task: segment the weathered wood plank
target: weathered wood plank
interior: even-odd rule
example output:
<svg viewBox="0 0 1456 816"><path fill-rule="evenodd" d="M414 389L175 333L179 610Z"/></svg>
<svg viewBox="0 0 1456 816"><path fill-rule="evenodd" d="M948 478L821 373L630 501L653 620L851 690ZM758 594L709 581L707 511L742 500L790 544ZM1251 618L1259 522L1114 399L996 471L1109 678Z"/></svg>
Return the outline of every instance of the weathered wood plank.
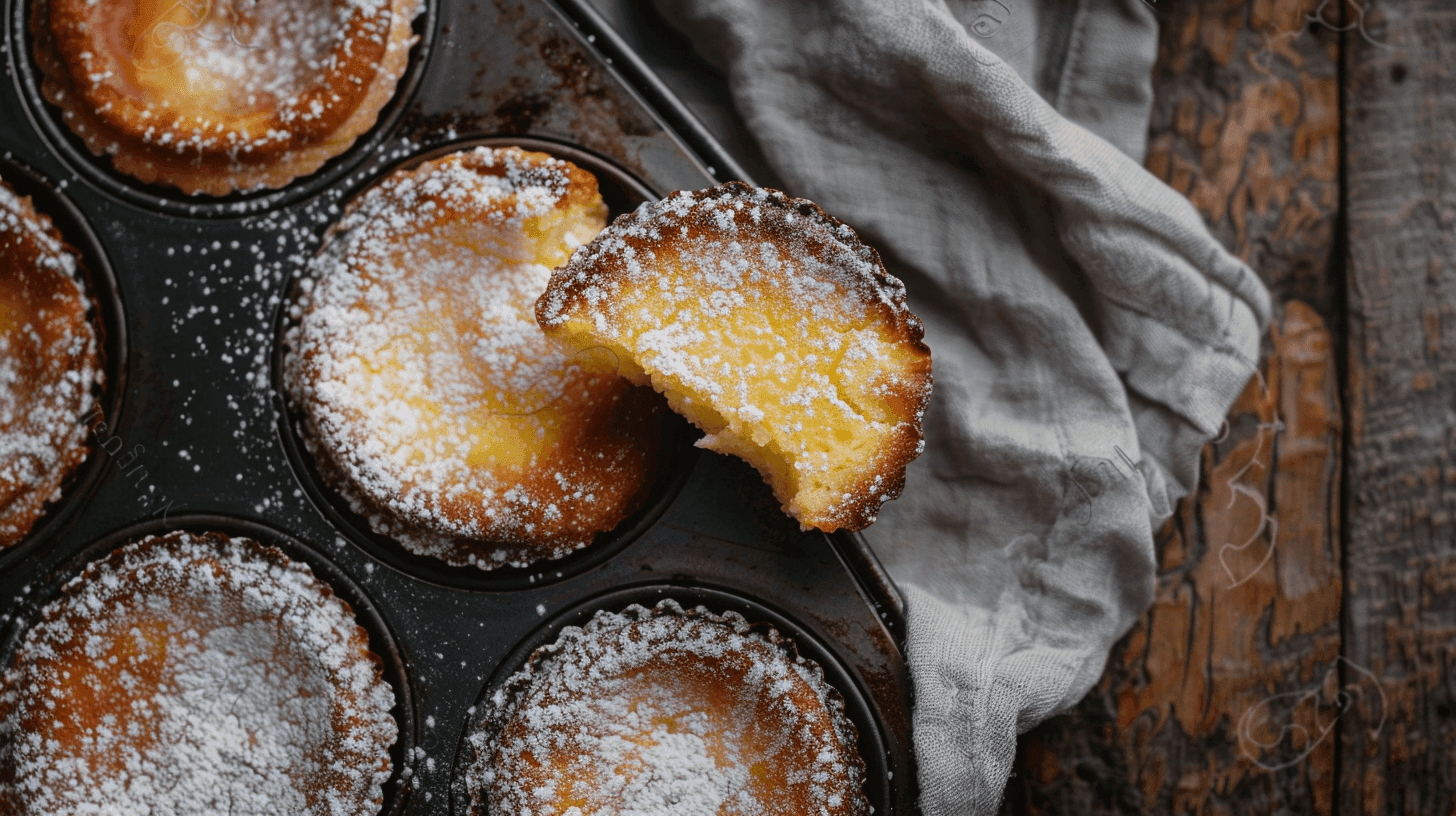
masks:
<svg viewBox="0 0 1456 816"><path fill-rule="evenodd" d="M1053 813L1331 813L1334 805L1340 663L1341 560L1340 539L1341 413L1331 326L1339 326L1340 290L1330 273L1338 206L1338 32L1311 17L1326 4L1315 0L1207 0L1157 4L1162 30L1147 167L1192 199L1217 237L1261 274L1281 308L1266 346L1265 382L1252 384L1231 412L1229 435L1206 450L1203 485L1163 532L1160 588L1153 608L1113 653L1101 685L1073 712L1024 736L1006 812Z"/></svg>
<svg viewBox="0 0 1456 816"><path fill-rule="evenodd" d="M1456 681L1456 531L1451 524L1456 507L1456 81L1456 6L1439 0L1382 0L1369 3L1363 28L1349 33L1346 63L1350 435L1344 680L1362 682L1341 725L1341 814L1450 814L1456 807Z"/></svg>

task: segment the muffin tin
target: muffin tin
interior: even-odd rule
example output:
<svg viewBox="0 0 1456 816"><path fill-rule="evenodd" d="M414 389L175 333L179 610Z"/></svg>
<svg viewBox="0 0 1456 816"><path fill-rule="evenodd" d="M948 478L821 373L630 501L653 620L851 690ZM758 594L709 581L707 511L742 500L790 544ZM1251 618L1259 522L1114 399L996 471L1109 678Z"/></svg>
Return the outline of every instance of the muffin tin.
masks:
<svg viewBox="0 0 1456 816"><path fill-rule="evenodd" d="M647 507L586 550L529 568L483 572L418 558L370 530L320 484L299 444L277 387L279 335L290 287L347 200L397 166L446 150L479 143L516 144L577 162L597 174L614 214L671 190L699 188L743 174L582 0L559 6L540 0L433 0L416 25L420 38L400 90L374 130L324 169L281 190L201 199L131 181L85 151L40 99L30 58L25 0L5 4L4 82L0 84L0 174L36 202L83 255L105 342L108 386L87 418L95 449L64 495L25 541L0 553L0 659L5 662L40 605L90 560L135 537L179 528L245 535L280 547L308 565L355 608L395 690L400 734L384 814L468 813L457 773L469 760L463 740L478 702L537 646L598 610L671 598L774 626L820 664L846 699L868 769L866 791L877 814L914 813L909 680L900 647L904 613L898 595L861 538L800 531L747 464L690 447L695 431L676 421L667 432L665 466Z"/></svg>

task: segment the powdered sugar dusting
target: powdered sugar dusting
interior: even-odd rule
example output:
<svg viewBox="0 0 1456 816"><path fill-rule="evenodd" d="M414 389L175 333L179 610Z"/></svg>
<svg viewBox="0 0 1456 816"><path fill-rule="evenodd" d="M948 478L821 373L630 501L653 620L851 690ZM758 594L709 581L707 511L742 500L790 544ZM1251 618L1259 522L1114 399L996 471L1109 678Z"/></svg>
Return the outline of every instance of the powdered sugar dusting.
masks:
<svg viewBox="0 0 1456 816"><path fill-rule="evenodd" d="M537 308L537 319L549 335L577 345L607 345L631 362L626 372L666 393L673 407L707 432L701 446L742 457L761 470L789 514L820 530L860 529L874 520L878 505L901 492L906 464L920 452L921 422L930 391L930 352L923 342L923 324L909 311L902 282L885 272L875 251L814 204L773 191L731 182L705 191L680 192L619 219L555 273Z"/></svg>
<svg viewBox="0 0 1456 816"><path fill-rule="evenodd" d="M752 627L738 614L714 615L701 607L689 612L667 599L651 610L635 605L620 613L600 612L584 628L566 627L556 642L542 649L494 695L489 719L469 740L476 755L466 778L473 801L493 816L579 816L590 813L618 816L666 816L670 814L740 814L744 816L869 813L861 788L863 768L840 697L824 683L819 666L792 653L792 647L774 631Z"/></svg>
<svg viewBox="0 0 1456 816"><path fill-rule="evenodd" d="M556 289L541 305L537 315L545 326L562 322L569 302L579 297L594 303L608 304L615 288L655 275L654 261L676 257L702 275L702 286L729 302L708 305L720 309L732 301L734 291L767 278L781 279L794 303L816 318L864 318L871 304L878 304L909 324L919 325L906 306L903 283L884 272L875 251L861 242L847 226L830 218L809 202L789 198L781 192L731 183L704 191L681 191L660 201L643 203L630 217L624 217L597 241L577 252L561 276L579 286ZM616 274L610 278L590 275L589 269L606 267ZM698 292L673 292L681 297Z"/></svg>
<svg viewBox="0 0 1456 816"><path fill-rule="evenodd" d="M60 498L63 484L89 453L82 416L103 379L97 333L88 316L90 302L82 287L76 253L61 240L48 220L0 180L0 548L15 543L27 534L50 501Z"/></svg>
<svg viewBox="0 0 1456 816"><path fill-rule="evenodd" d="M72 579L43 611L20 645L0 687L0 808L15 814L306 814L310 816L364 816L378 811L397 728L389 713L395 699L349 610L304 567L250 540L180 532L129 544Z"/></svg>
<svg viewBox="0 0 1456 816"><path fill-rule="evenodd" d="M310 268L287 340L285 386L303 414L302 432L327 479L377 531L395 537L417 552L484 568L561 556L616 525L632 508L652 473L654 414L643 396L617 377L612 355L569 354L544 337L531 312L555 265L602 228L605 211L589 175L565 162L518 150L481 148L430 162L415 171L397 174L366 193L345 215Z"/></svg>
<svg viewBox="0 0 1456 816"><path fill-rule="evenodd" d="M296 2L232 2L221 0L151 4L98 3L93 0L44 0L34 4L33 34L47 98L61 109L67 124L96 154L112 154L120 169L145 181L162 180L192 192L225 193L237 188L278 185L312 170L347 147L373 123L404 70L413 37L410 22L424 9L421 0L300 0Z"/></svg>
<svg viewBox="0 0 1456 816"><path fill-rule="evenodd" d="M78 92L96 105L101 118L125 130L139 125L139 140L180 153L268 151L316 137L353 110L389 45L393 13L389 3L379 0L266 3L204 2L163 4L150 19L139 12L125 18L95 16L96 4L80 0L49 0L51 26Z"/></svg>

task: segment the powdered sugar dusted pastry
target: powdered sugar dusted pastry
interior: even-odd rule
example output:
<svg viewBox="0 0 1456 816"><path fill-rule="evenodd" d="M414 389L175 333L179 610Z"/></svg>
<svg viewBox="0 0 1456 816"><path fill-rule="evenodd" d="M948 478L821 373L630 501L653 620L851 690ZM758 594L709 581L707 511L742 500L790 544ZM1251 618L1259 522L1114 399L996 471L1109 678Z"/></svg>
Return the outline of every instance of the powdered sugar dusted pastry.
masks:
<svg viewBox="0 0 1456 816"><path fill-rule="evenodd" d="M625 816L736 814L747 816L863 816L871 811L861 790L864 768L840 695L824 682L819 666L795 654L792 645L773 630L751 626L738 614L715 615L702 608L686 611L668 599L650 610L634 605L622 613L600 612L584 628L566 627L556 642L535 652L525 668L494 694L487 721L469 740L476 754L466 776L474 813L495 816L590 814Z"/></svg>
<svg viewBox="0 0 1456 816"><path fill-rule="evenodd" d="M858 530L874 521L880 503L900 495L906 465L922 450L921 419L931 388L931 364L920 321L907 309L903 284L885 272L878 256L846 226L807 201L734 182L704 191L678 193L619 219L555 273L535 312L547 335L573 348L606 347L621 358L623 375L664 392L671 406L708 433L699 445L741 457L759 469L788 513L808 528Z"/></svg>
<svg viewBox="0 0 1456 816"><path fill-rule="evenodd" d="M305 568L277 550L244 538L178 532L128 544L89 566L46 605L17 648L0 684L0 811L17 816L90 813L127 814L304 814L308 816L363 816L379 812L382 785L392 772L388 751L398 732L390 713L395 699L350 608Z"/></svg>
<svg viewBox="0 0 1456 816"><path fill-rule="evenodd" d="M602 351L569 354L544 337L531 312L555 265L602 228L607 213L592 175L566 162L513 148L479 148L426 163L416 170L396 174L360 197L327 240L311 271L285 356L285 384L302 417L303 436L325 479L379 532L393 537L415 552L486 569L563 556L616 526L642 502L655 474L656 452L664 411L657 396L616 376L617 358Z"/></svg>
<svg viewBox="0 0 1456 816"><path fill-rule="evenodd" d="M59 108L66 125L97 155L109 155L117 169L142 181L173 185L189 193L221 194L282 185L314 171L372 127L405 70L413 38L412 21L423 8L421 0L62 0L39 0L33 4L31 26L44 97Z"/></svg>
<svg viewBox="0 0 1456 816"><path fill-rule="evenodd" d="M103 378L97 332L87 315L92 303L82 288L78 254L65 243L48 218L34 210L29 199L19 198L9 186L0 180L0 549L26 537L49 503L59 498L64 484L91 451L82 418Z"/></svg>

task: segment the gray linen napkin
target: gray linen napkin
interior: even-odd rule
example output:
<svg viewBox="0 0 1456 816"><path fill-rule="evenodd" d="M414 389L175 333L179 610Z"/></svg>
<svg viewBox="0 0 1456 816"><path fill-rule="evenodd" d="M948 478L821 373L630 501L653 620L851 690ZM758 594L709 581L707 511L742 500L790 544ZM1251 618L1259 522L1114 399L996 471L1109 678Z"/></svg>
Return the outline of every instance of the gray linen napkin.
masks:
<svg viewBox="0 0 1456 816"><path fill-rule="evenodd" d="M926 420L926 453L910 467L905 491L865 533L908 598L907 654L917 696L913 720L923 808L927 816L995 813L1011 766L1017 734L1079 700L1101 674L1109 647L1150 603L1155 580L1154 530L1195 483L1199 446L1217 433L1227 409L1250 376L1271 305L1255 274L1214 242L1189 203L1142 169L1157 25L1143 0L658 0L657 5L728 78L735 104L773 170L792 194L812 198L860 232L905 282L934 354L935 392Z"/></svg>

